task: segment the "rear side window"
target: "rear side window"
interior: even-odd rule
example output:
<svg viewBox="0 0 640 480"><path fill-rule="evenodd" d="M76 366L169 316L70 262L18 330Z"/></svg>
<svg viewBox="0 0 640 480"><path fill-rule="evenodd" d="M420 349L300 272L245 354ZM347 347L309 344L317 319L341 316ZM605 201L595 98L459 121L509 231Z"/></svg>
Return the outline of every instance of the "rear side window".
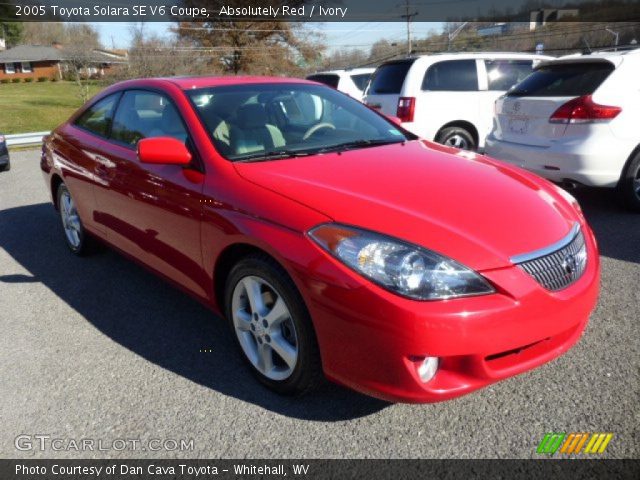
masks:
<svg viewBox="0 0 640 480"><path fill-rule="evenodd" d="M313 75L307 77L308 80L319 82L331 87L337 89L339 82L339 76L334 74L319 74Z"/></svg>
<svg viewBox="0 0 640 480"><path fill-rule="evenodd" d="M371 79L371 84L369 90L369 94L399 94L408 71L413 63L413 61L404 61L400 62L388 63L377 68Z"/></svg>
<svg viewBox="0 0 640 480"><path fill-rule="evenodd" d="M522 82L514 86L507 94L508 96L569 97L588 95L592 94L602 83L614 69L613 64L601 62L586 62L573 64L552 64L540 67Z"/></svg>
<svg viewBox="0 0 640 480"><path fill-rule="evenodd" d="M97 102L88 109L75 121L75 125L101 136L107 136L111 125L114 108L120 94L116 93L109 96Z"/></svg>
<svg viewBox="0 0 640 480"><path fill-rule="evenodd" d="M351 75L351 78L354 83L359 90L364 91L371 76L371 74L367 73L365 74L357 74Z"/></svg>
<svg viewBox="0 0 640 480"><path fill-rule="evenodd" d="M495 91L506 91L516 84L524 80L527 76L531 74L533 62L530 60L519 60L497 59L495 60L485 60L488 84L488 89Z"/></svg>
<svg viewBox="0 0 640 480"><path fill-rule="evenodd" d="M475 60L450 60L436 63L429 67L423 79L422 90L435 91L478 91L478 80L477 69Z"/></svg>

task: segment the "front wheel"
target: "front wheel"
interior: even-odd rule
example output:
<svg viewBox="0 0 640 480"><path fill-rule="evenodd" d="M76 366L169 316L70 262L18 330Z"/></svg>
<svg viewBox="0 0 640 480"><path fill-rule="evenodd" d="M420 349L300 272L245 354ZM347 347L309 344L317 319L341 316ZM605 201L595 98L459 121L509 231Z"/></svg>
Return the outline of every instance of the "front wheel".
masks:
<svg viewBox="0 0 640 480"><path fill-rule="evenodd" d="M618 188L618 193L624 203L628 208L637 212L640 212L640 151L631 160L625 169L617 188Z"/></svg>
<svg viewBox="0 0 640 480"><path fill-rule="evenodd" d="M293 395L303 394L319 385L323 379L319 351L311 319L300 294L287 273L272 259L263 255L252 255L241 260L231 271L227 279L225 297L226 315L233 329L237 342L244 357L253 372L261 382L280 394Z"/></svg>
<svg viewBox="0 0 640 480"><path fill-rule="evenodd" d="M436 142L449 146L465 150L475 151L477 148L476 142L472 134L464 128L458 127L446 127L439 131L436 137Z"/></svg>

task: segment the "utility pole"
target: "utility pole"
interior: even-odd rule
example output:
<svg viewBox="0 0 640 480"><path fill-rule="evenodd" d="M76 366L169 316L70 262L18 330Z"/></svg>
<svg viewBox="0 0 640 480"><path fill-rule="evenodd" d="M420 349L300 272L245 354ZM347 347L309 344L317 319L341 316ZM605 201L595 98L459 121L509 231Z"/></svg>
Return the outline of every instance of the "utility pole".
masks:
<svg viewBox="0 0 640 480"><path fill-rule="evenodd" d="M416 11L410 14L410 10L411 4L410 6L409 0L405 0L405 14L399 17L406 19L407 31L408 57L412 52L412 45L411 26L411 22L413 17L417 16L418 12Z"/></svg>
<svg viewBox="0 0 640 480"><path fill-rule="evenodd" d="M619 32L614 31L608 28L605 28L606 31L615 36L615 45L616 49L615 49L617 52L617 48L619 44Z"/></svg>
<svg viewBox="0 0 640 480"><path fill-rule="evenodd" d="M447 38L448 36L447 50L450 51L451 49L451 44L452 42L464 28L469 22L464 22L456 28L453 32L449 31L449 26L447 26L448 30L448 31Z"/></svg>

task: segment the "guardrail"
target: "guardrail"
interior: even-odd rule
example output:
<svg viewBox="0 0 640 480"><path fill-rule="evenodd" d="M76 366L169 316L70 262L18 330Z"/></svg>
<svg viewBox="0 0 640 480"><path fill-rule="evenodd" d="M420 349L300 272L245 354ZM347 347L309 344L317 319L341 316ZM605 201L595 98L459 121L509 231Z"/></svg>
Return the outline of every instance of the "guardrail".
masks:
<svg viewBox="0 0 640 480"><path fill-rule="evenodd" d="M42 132L34 132L30 133L18 134L5 135L6 141L7 146L23 146L36 145L42 143L42 137L49 134L49 131Z"/></svg>

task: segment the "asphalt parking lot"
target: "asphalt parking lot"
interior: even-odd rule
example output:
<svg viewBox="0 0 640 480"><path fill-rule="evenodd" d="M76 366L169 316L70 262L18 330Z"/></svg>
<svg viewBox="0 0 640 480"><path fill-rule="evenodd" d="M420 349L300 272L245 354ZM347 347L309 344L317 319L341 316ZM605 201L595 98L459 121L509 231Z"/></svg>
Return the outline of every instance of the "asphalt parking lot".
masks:
<svg viewBox="0 0 640 480"><path fill-rule="evenodd" d="M38 150L12 153L12 170L0 174L0 458L160 457L353 458L536 457L535 449L546 432L611 432L615 435L603 457L638 458L640 439L640 335L640 216L622 211L608 192L588 190L575 193L597 235L602 255L602 288L600 301L581 342L563 357L531 372L452 401L429 405L387 404L332 385L312 396L299 399L280 398L255 382L242 363L225 325L204 307L140 267L109 250L85 259L74 258L66 249L58 219L52 207L39 170ZM42 434L64 439L92 439L110 442L116 439L193 439L192 451L18 451L13 444L16 436Z"/></svg>

